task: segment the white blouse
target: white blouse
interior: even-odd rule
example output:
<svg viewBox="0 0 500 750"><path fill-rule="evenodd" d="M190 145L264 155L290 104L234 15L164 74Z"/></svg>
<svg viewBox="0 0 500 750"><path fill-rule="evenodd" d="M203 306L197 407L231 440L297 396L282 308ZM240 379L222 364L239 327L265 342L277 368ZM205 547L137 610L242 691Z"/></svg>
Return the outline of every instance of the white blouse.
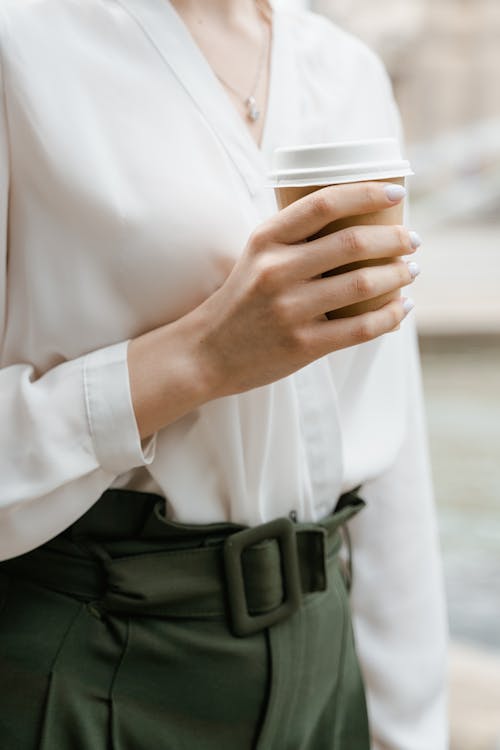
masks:
<svg viewBox="0 0 500 750"><path fill-rule="evenodd" d="M192 524L226 520L253 525L295 511L300 521L320 519L332 509L340 493L361 483L368 506L352 524L355 564L353 611L377 746L405 750L444 750L446 743L444 692L445 619L414 327L410 316L400 331L328 356L269 386L209 402L141 444L131 401L127 364L128 340L183 315L220 286L255 226L277 210L272 190L265 184L272 150L279 145L399 135L399 121L387 77L379 61L361 43L313 13L274 13L270 95L262 146L259 150L180 18L167 0L2 0L0 7L1 86L0 137L0 559L22 554L56 535L83 514L109 486L155 491L166 498L168 516Z"/></svg>

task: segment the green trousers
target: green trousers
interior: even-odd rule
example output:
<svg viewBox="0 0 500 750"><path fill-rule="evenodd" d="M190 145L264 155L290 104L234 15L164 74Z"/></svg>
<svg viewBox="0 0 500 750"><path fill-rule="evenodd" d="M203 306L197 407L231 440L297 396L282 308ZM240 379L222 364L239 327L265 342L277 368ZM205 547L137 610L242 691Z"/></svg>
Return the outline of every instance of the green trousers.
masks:
<svg viewBox="0 0 500 750"><path fill-rule="evenodd" d="M346 587L339 562L340 526L364 504L353 495L342 496L335 513L319 524L299 524L286 519L249 530L233 524L187 525L166 522L157 495L109 489L88 513L59 536L30 553L0 564L0 746L2 750L337 750L369 750L369 736L364 691L354 647Z"/></svg>

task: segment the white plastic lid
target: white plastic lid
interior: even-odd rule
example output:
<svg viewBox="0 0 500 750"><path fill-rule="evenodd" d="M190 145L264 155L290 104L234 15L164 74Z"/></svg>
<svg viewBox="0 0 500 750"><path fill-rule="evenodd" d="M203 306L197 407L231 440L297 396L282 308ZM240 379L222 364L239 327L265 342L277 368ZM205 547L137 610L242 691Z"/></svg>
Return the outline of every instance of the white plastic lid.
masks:
<svg viewBox="0 0 500 750"><path fill-rule="evenodd" d="M402 158L398 140L388 139L319 144L279 148L274 151L272 159L272 170L269 176L273 187L281 187L336 184L376 179L383 179L408 176L413 174L410 163Z"/></svg>

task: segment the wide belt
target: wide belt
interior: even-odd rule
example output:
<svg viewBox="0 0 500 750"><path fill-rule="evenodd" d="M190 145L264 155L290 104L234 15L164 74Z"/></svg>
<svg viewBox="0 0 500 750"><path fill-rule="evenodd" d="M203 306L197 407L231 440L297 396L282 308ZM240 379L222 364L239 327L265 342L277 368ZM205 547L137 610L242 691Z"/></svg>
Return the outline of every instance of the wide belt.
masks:
<svg viewBox="0 0 500 750"><path fill-rule="evenodd" d="M317 524L302 524L283 518L228 534L221 540L220 533L213 538L207 537L202 546L178 549L156 549L151 552L113 557L105 544L86 541L87 556L78 557L46 545L0 565L0 571L15 579L23 579L86 602L91 612L101 618L107 614L151 616L195 619L226 618L234 636L246 636L264 629L290 616L301 606L304 596L326 590L328 583L328 560L335 559L341 545L340 528L365 505L354 492L341 496L333 513Z"/></svg>

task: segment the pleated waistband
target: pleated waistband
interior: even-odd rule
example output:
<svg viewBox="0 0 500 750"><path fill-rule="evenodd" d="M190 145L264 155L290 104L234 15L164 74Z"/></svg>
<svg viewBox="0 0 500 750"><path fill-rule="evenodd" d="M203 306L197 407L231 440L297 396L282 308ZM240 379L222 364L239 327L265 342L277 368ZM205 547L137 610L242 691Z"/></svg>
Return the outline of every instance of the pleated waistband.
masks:
<svg viewBox="0 0 500 750"><path fill-rule="evenodd" d="M252 528L230 523L202 525L181 524L169 521L162 516L164 500L156 495L125 490L108 490L88 513L55 539L27 554L1 564L0 571L14 579L23 579L87 602L92 612L101 617L111 614L181 618L226 618L235 635L246 635L269 626L289 616L300 606L304 597L327 589L329 560L335 562L341 543L339 528L363 507L364 503L354 491L340 497L334 512L317 524L296 523L286 517Z"/></svg>

